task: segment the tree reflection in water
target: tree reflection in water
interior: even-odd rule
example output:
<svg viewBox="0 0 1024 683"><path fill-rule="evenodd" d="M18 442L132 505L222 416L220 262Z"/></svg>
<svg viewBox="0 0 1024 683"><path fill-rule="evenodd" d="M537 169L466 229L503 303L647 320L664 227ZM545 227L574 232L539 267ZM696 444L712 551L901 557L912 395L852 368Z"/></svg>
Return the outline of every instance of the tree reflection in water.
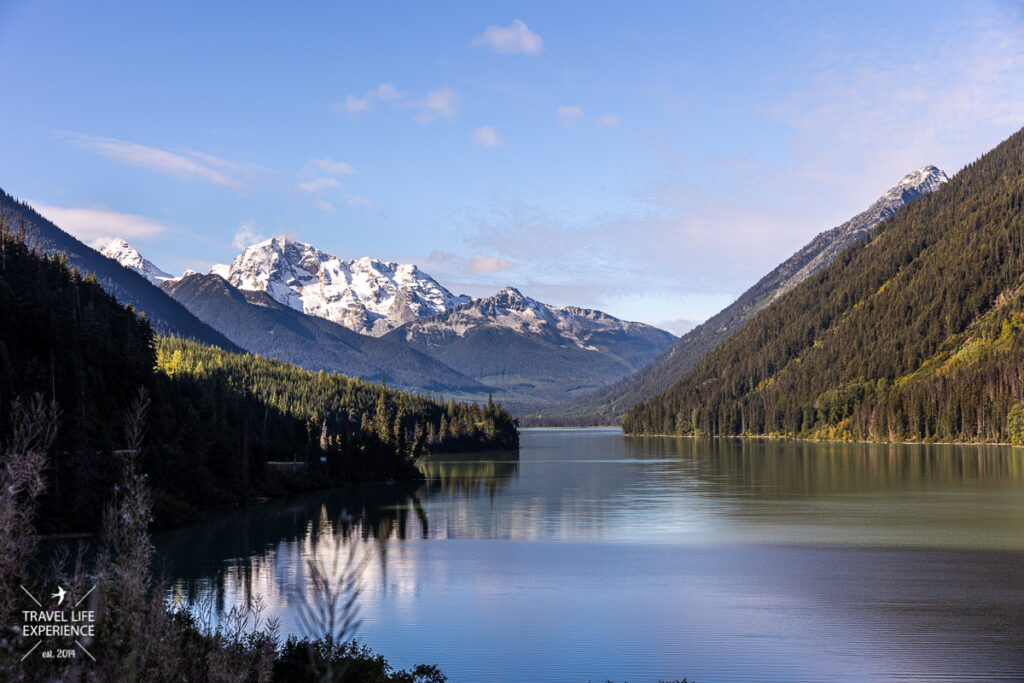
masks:
<svg viewBox="0 0 1024 683"><path fill-rule="evenodd" d="M387 583L389 541L430 537L430 525L423 502L430 499L463 500L486 497L490 500L518 474L518 452L448 455L420 461L427 481L417 484L398 483L312 493L211 515L198 525L161 533L154 539L160 558L173 558L173 566L164 561L165 574L176 577L169 590L168 600L214 619L238 605L261 599L275 612L289 611L299 615L303 604L310 619L329 594L344 604L359 593L366 574ZM350 610L336 609L335 628L348 622L349 636L358 624L352 611L357 605L353 599ZM331 593L340 586L347 586L341 593ZM326 584L324 574L333 577Z"/></svg>

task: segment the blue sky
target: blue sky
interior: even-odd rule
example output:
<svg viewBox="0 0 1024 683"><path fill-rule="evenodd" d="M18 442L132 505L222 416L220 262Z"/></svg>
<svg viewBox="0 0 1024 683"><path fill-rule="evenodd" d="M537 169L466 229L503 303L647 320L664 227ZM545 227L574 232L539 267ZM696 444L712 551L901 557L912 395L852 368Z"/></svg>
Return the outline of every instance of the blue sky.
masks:
<svg viewBox="0 0 1024 683"><path fill-rule="evenodd" d="M484 296L509 283L548 303L580 305L671 328L711 316L817 233L849 219L912 169L932 162L951 174L1024 125L1024 31L1019 2L744 3L248 3L24 2L0 1L0 79L5 97L0 120L0 188L30 202L87 242L121 235L165 270L176 272L227 261L247 242L284 233L345 258L368 256L417 264L454 291Z"/></svg>

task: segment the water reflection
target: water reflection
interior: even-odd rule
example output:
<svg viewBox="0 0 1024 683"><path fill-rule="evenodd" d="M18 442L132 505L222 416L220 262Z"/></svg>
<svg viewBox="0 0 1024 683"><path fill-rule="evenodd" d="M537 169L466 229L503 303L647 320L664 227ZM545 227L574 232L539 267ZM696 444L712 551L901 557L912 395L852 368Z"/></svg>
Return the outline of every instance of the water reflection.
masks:
<svg viewBox="0 0 1024 683"><path fill-rule="evenodd" d="M474 453L459 455L449 455L424 458L420 461L420 468L427 479L423 495L430 498L442 498L450 500L465 500L484 497L493 502L497 494L518 474L519 464L519 451L505 451L494 453Z"/></svg>
<svg viewBox="0 0 1024 683"><path fill-rule="evenodd" d="M905 490L909 488L956 485L973 480L1016 482L1024 481L1024 460L1019 449L986 445L828 443L771 441L742 439L706 439L639 437L624 437L624 456L635 460L668 459L679 464L677 472L684 477L697 477L721 492L769 498L815 496L873 490Z"/></svg>
<svg viewBox="0 0 1024 683"><path fill-rule="evenodd" d="M802 443L621 437L616 431L524 431L519 453L433 457L421 463L428 482L410 489L394 487L314 494L215 515L202 525L163 534L154 539L175 580L170 597L220 610L259 595L288 633L301 631L295 615L302 598L311 596L307 560L326 562L356 545L368 558L361 578L364 637L399 666L438 661L453 680L656 680L689 677L701 680L982 679L1024 674L1024 451L1005 447Z"/></svg>
<svg viewBox="0 0 1024 683"><path fill-rule="evenodd" d="M222 614L239 604L247 604L257 597L285 611L310 590L312 583L306 572L309 559L328 566L339 553L349 553L352 543L365 542L360 553L373 556L374 566L365 573L376 575L380 582L388 582L389 541L431 537L430 522L422 501L426 498L451 501L485 499L492 500L518 472L518 452L487 453L484 461L479 454L463 454L421 462L427 481L420 485L390 484L306 494L214 514L201 524L162 533L155 538L159 556L164 559L166 575L173 576L168 595L173 602Z"/></svg>

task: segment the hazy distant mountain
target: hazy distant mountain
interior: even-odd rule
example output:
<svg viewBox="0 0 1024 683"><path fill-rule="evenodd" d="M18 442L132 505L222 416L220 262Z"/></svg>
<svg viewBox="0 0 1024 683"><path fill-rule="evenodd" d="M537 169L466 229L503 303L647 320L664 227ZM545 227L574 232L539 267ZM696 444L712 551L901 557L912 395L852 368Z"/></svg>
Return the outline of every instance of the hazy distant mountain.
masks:
<svg viewBox="0 0 1024 683"><path fill-rule="evenodd" d="M373 381L386 377L391 387L450 393L485 395L486 387L398 341L362 335L331 321L305 314L275 301L264 291L242 291L232 286L223 278L214 274L191 274L176 280L167 280L159 286L201 319L206 321L230 339L253 353L286 361L307 369L332 371Z"/></svg>
<svg viewBox="0 0 1024 683"><path fill-rule="evenodd" d="M137 250L121 238L115 238L106 244L99 252L105 256L138 273L147 279L153 284L158 284L173 277L142 256Z"/></svg>
<svg viewBox="0 0 1024 683"><path fill-rule="evenodd" d="M623 321L598 311L574 307L556 308L527 297L514 288L507 287L492 297L472 300L448 311L409 323L389 333L385 339L399 339L478 381L503 391L502 402L519 411L535 409L599 387L641 367L665 350L674 340L674 335L648 325Z"/></svg>
<svg viewBox="0 0 1024 683"><path fill-rule="evenodd" d="M175 335L234 351L241 350L221 334L199 320L184 307L152 284L144 277L82 243L40 215L28 205L17 200L0 190L0 211L10 219L14 230L24 227L27 244L32 248L50 255L64 253L70 264L81 272L93 274L104 289L124 304L129 303L144 313L156 332L165 335Z"/></svg>
<svg viewBox="0 0 1024 683"><path fill-rule="evenodd" d="M735 332L777 298L830 263L845 249L856 242L865 240L879 223L892 216L903 206L939 188L948 178L944 172L934 166L924 166L911 172L864 211L843 224L821 233L805 246L759 281L725 309L678 339L666 353L638 372L564 407L556 408L549 413L552 418L599 422L616 421L631 406L664 391L694 368L706 354Z"/></svg>
<svg viewBox="0 0 1024 683"><path fill-rule="evenodd" d="M248 291L264 291L273 299L296 310L330 320L359 333L380 336L405 323L450 309L469 300L467 296L456 296L413 265L388 262L368 258L342 260L309 245L281 236L248 247L229 264L214 266L210 272L222 276L237 288Z"/></svg>

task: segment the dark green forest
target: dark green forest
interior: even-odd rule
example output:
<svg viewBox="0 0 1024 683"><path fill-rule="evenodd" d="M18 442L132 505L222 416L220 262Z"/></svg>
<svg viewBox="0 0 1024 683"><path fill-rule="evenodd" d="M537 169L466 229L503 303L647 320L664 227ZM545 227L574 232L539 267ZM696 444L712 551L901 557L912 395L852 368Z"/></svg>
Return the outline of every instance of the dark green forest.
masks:
<svg viewBox="0 0 1024 683"><path fill-rule="evenodd" d="M411 461L422 450L463 450L517 447L516 423L507 412L493 403L483 406L433 400L333 374L307 372L281 362L228 352L178 339L158 339L146 319L105 292L95 278L78 273L63 256L48 257L31 251L7 220L0 223L0 435L12 434L12 408L37 398L57 408L56 435L45 474L45 492L40 500L38 525L43 532L91 531L97 529L104 504L113 494L122 468L120 451L126 448L125 419L141 390L151 400L145 442L139 464L153 491L154 522L161 526L189 520L202 508L300 489L363 481L416 478L422 476ZM268 465L276 462L303 463L299 467Z"/></svg>
<svg viewBox="0 0 1024 683"><path fill-rule="evenodd" d="M1024 134L1022 130L958 173L938 191L911 204L880 225L871 241L851 246L830 265L784 295L708 355L701 364L669 390L630 409L622 422L626 432L695 435L766 435L883 440L1020 441L1024 434L1024 334Z"/></svg>

